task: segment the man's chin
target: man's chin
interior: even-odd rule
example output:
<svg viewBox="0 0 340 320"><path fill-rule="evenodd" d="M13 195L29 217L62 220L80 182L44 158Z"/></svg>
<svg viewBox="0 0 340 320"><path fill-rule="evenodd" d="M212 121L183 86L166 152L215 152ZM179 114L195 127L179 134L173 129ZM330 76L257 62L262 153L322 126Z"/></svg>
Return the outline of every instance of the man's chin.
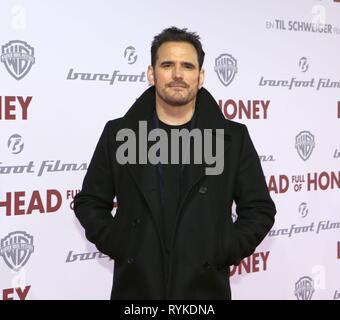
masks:
<svg viewBox="0 0 340 320"><path fill-rule="evenodd" d="M166 95L163 98L164 101L168 104L174 106L179 107L188 103L188 99L181 94L179 92L178 94Z"/></svg>
<svg viewBox="0 0 340 320"><path fill-rule="evenodd" d="M179 107L187 105L191 100L189 96L183 92L179 91L170 93L170 92L164 93L159 95L159 97L166 103L174 107Z"/></svg>
<svg viewBox="0 0 340 320"><path fill-rule="evenodd" d="M166 101L168 105L170 105L174 107L181 107L186 105L188 103L185 101L179 101L173 100L169 100L167 101Z"/></svg>

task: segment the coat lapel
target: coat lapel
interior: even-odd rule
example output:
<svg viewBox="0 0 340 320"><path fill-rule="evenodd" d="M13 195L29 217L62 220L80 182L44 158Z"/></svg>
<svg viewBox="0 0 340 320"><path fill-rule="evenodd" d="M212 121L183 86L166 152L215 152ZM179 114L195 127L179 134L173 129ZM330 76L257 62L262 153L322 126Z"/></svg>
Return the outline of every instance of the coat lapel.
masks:
<svg viewBox="0 0 340 320"><path fill-rule="evenodd" d="M202 88L198 93L195 107L196 127L200 129L202 134L202 142L203 140L204 130L211 129L213 138L214 141L217 134L217 139L223 139L224 149L223 158L229 147L231 142L231 136L229 132L226 128L225 120L223 115L214 99L206 89ZM190 192L199 181L206 176L206 169L209 165L205 161L204 156L203 158L202 164L189 165L184 172L184 177L183 179L184 183L182 191L182 198L179 206L178 215L181 215L181 210ZM222 135L217 133L216 129L223 129L224 134ZM192 153L190 157L194 157Z"/></svg>
<svg viewBox="0 0 340 320"><path fill-rule="evenodd" d="M147 160L146 164L128 164L126 165L140 191L147 203L154 219L159 229L161 225L160 216L161 209L160 198L159 178L158 174L157 165L150 164ZM152 127L152 125L150 118L147 122L148 129L148 133ZM152 143L148 142L147 147L147 151L152 144ZM139 132L137 127L135 132ZM138 142L138 135L137 140Z"/></svg>
<svg viewBox="0 0 340 320"><path fill-rule="evenodd" d="M131 175L139 190L146 202L150 210L151 215L154 222L157 227L157 231L160 242L164 248L163 238L161 234L162 227L161 214L159 179L158 175L157 166L149 163L143 164L138 164L138 160L136 164L126 164L127 169ZM152 127L152 119L155 108L155 91L154 87L150 87L141 95L123 117L118 129L128 128L134 131L136 135L136 140L138 143L139 135L139 127L140 121L147 121L147 136ZM148 144L147 150L148 150L151 142L147 142ZM138 158L138 151L137 153L137 160Z"/></svg>

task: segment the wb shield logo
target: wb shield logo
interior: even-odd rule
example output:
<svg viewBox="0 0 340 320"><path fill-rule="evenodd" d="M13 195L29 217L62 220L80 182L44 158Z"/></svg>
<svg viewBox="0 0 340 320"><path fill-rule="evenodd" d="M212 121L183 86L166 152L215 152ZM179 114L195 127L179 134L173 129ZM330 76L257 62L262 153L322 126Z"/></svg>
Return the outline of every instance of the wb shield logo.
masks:
<svg viewBox="0 0 340 320"><path fill-rule="evenodd" d="M295 284L295 296L296 296L298 300L311 300L313 293L315 292L313 279L309 277L305 276L303 277L301 277Z"/></svg>
<svg viewBox="0 0 340 320"><path fill-rule="evenodd" d="M315 146L314 135L312 134L308 131L302 131L296 136L295 147L300 157L305 161L310 157Z"/></svg>
<svg viewBox="0 0 340 320"><path fill-rule="evenodd" d="M23 231L17 231L8 234L5 238L1 239L0 248L0 254L3 258L8 267L15 271L18 271L26 264L30 257L32 252L34 251L33 238L34 237Z"/></svg>
<svg viewBox="0 0 340 320"><path fill-rule="evenodd" d="M1 62L4 63L7 70L15 79L19 80L26 76L35 62L34 51L33 47L29 46L26 42L18 40L14 40L2 46Z"/></svg>
<svg viewBox="0 0 340 320"><path fill-rule="evenodd" d="M219 79L224 86L228 86L233 80L238 70L237 67L237 61L235 58L228 54L221 54L220 56L215 59L215 67L214 69L217 74Z"/></svg>

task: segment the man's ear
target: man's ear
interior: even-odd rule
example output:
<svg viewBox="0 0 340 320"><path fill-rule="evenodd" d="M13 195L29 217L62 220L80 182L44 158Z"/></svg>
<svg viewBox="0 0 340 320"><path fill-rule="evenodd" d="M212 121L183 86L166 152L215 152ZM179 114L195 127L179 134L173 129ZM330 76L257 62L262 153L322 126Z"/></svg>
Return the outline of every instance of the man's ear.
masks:
<svg viewBox="0 0 340 320"><path fill-rule="evenodd" d="M202 69L200 70L199 79L199 89L201 89L203 85L204 81L205 72L204 69Z"/></svg>
<svg viewBox="0 0 340 320"><path fill-rule="evenodd" d="M154 81L154 70L152 66L150 64L148 67L147 73L147 77L149 84L149 85L153 85L155 84Z"/></svg>

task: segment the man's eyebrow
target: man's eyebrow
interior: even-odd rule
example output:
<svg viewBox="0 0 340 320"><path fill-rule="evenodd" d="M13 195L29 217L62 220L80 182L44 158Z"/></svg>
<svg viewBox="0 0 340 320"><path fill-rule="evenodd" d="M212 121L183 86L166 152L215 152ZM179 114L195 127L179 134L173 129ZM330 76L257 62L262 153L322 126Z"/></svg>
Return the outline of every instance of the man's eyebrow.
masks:
<svg viewBox="0 0 340 320"><path fill-rule="evenodd" d="M195 64L189 61L182 61L181 64L184 65L188 65L194 67L196 67ZM174 61L169 60L165 60L161 62L160 65L167 64L174 64Z"/></svg>
<svg viewBox="0 0 340 320"><path fill-rule="evenodd" d="M173 61L169 60L165 60L160 63L161 65L164 64L170 64L175 63Z"/></svg>
<svg viewBox="0 0 340 320"><path fill-rule="evenodd" d="M182 62L183 65L187 65L190 66L195 67L197 66L193 63L188 61L186 61Z"/></svg>

